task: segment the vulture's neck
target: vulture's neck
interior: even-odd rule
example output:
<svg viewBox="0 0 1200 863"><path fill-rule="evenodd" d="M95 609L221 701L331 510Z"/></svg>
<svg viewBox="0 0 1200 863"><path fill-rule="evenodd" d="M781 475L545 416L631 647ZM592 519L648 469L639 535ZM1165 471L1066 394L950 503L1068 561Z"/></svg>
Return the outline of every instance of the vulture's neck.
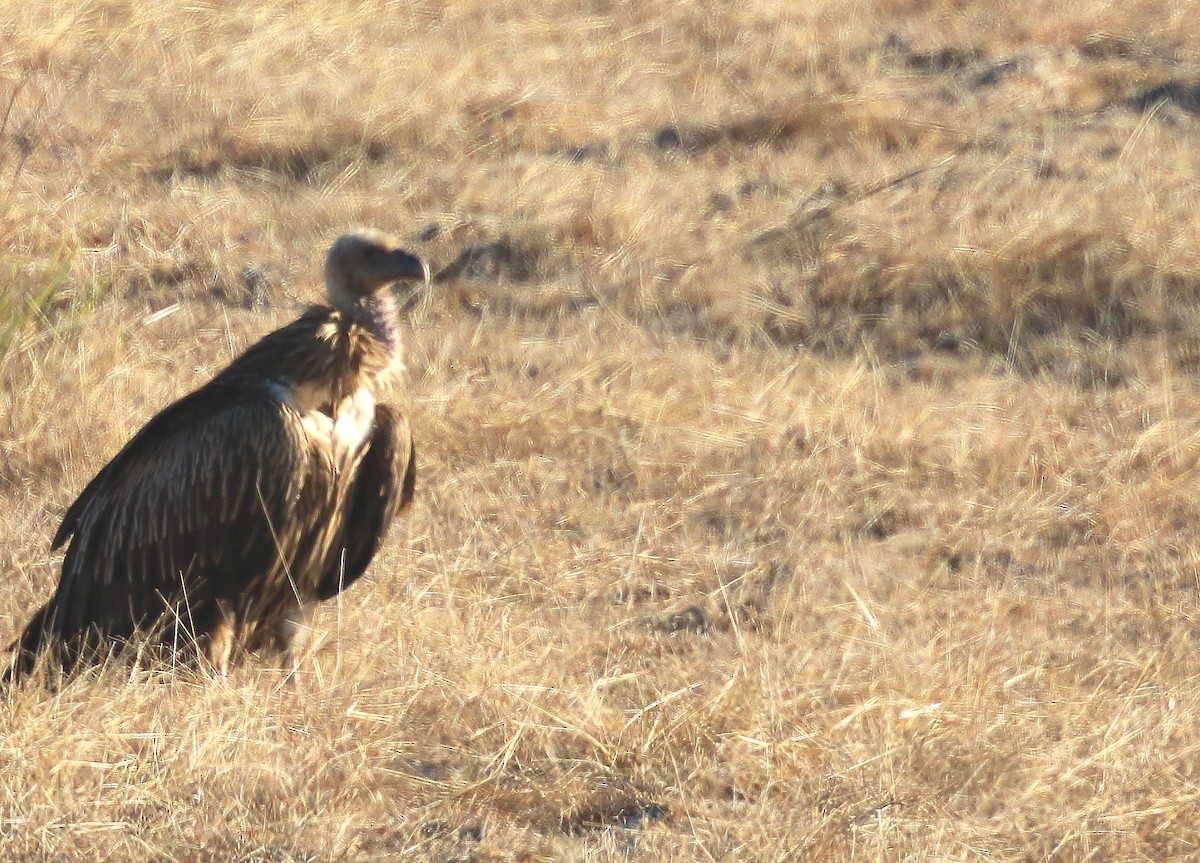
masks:
<svg viewBox="0 0 1200 863"><path fill-rule="evenodd" d="M384 292L356 298L354 302L343 307L342 311L352 321L362 326L385 347L391 356L398 356L400 349L400 334L395 300L389 292Z"/></svg>

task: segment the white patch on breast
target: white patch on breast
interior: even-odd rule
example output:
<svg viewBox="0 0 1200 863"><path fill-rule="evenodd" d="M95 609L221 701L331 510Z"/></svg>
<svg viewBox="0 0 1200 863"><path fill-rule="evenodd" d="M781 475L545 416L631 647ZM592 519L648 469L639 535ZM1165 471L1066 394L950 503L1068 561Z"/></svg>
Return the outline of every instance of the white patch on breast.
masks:
<svg viewBox="0 0 1200 863"><path fill-rule="evenodd" d="M301 415L301 423L307 435L327 448L332 452L333 447L334 425L333 420L322 412L314 410Z"/></svg>
<svg viewBox="0 0 1200 863"><path fill-rule="evenodd" d="M332 436L336 461L340 464L345 464L356 456L369 435L373 426L376 400L372 392L364 387L358 389L353 395L346 398L337 406L333 420Z"/></svg>
<svg viewBox="0 0 1200 863"><path fill-rule="evenodd" d="M306 433L333 456L334 462L339 471L349 468L358 455L373 426L376 400L369 388L361 388L333 407L332 416L328 411L329 390L310 383L291 387L279 386L273 393L298 413Z"/></svg>

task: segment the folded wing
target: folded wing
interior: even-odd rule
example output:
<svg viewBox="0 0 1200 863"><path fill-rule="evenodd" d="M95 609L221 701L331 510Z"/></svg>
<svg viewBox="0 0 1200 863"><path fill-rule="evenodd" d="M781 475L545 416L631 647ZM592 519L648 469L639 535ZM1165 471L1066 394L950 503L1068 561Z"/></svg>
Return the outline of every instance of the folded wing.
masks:
<svg viewBox="0 0 1200 863"><path fill-rule="evenodd" d="M345 505L339 514L339 531L317 588L316 598L320 600L331 598L363 575L394 518L406 509L414 498L416 477L415 448L409 424L402 414L385 404L376 405L373 430L364 453L348 489Z"/></svg>
<svg viewBox="0 0 1200 863"><path fill-rule="evenodd" d="M297 513L303 500L313 504L313 486L324 460L311 448L298 415L283 402L253 388L214 382L165 409L148 423L91 482L67 512L53 542L56 548L69 539L57 592L31 622L20 640L21 654L30 658L50 636L70 650L84 649L93 635L126 638L139 629L162 621L197 635L212 625L218 600L243 601L247 591L272 592L287 584L300 530L329 513Z"/></svg>

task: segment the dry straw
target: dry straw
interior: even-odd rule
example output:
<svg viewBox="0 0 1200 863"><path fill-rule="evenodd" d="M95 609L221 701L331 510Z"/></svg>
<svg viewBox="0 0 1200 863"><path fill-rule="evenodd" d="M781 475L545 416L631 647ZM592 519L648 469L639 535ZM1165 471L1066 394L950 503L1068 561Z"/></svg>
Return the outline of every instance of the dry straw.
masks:
<svg viewBox="0 0 1200 863"><path fill-rule="evenodd" d="M144 420L319 294L319 260L328 240L353 223L394 230L447 271L433 299L408 309L409 401L420 453L419 507L392 536L369 577L323 613L323 644L293 683L264 657L219 683L194 670L115 661L56 690L26 685L0 698L0 859L220 861L545 860L1185 860L1200 841L1196 594L1200 229L1196 201L1200 44L1186 3L737 3L145 3L0 3L0 495L1 636L15 631L57 578L47 542L75 492Z"/></svg>

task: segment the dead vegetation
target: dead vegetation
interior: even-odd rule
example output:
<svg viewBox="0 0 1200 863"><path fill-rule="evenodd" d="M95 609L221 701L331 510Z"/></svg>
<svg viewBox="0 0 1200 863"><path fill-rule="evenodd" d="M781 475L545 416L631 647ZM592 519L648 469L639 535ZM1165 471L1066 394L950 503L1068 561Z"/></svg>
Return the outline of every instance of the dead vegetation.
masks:
<svg viewBox="0 0 1200 863"><path fill-rule="evenodd" d="M374 224L402 235L441 271L431 295L406 297L409 397L420 447L420 504L365 581L324 613L325 641L294 686L266 662L249 662L222 685L192 670L114 663L52 692L26 686L0 699L0 857L6 860L426 861L545 860L1155 860L1191 858L1200 839L1196 598L1200 398L1200 219L1197 215L1200 53L1190 7L1172 3L722 3L139 4L103 2L0 5L0 496L4 501L0 638L15 631L57 578L47 542L74 493L145 419L315 297L324 244L351 224Z"/></svg>

